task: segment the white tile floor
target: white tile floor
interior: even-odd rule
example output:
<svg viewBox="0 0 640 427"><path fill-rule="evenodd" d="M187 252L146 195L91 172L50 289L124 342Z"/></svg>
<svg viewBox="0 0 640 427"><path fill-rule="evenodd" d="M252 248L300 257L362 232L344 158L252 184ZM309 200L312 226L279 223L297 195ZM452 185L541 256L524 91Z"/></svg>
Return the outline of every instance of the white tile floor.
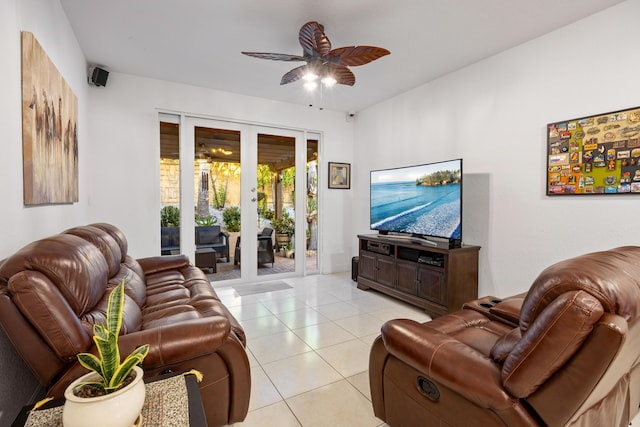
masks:
<svg viewBox="0 0 640 427"><path fill-rule="evenodd" d="M349 273L312 276L285 280L293 288L284 290L241 297L223 282L213 283L218 295L244 327L248 340L248 351L251 368L252 386L249 412L244 422L233 424L238 427L267 426L346 426L350 427L387 426L374 416L371 404L367 369L370 346L385 321L394 318L408 318L424 322L430 318L421 310L375 292L358 290ZM631 426L640 427L640 416L636 416Z"/></svg>
<svg viewBox="0 0 640 427"><path fill-rule="evenodd" d="M244 327L247 337L252 380L252 391L248 416L244 422L235 424L242 427L261 426L384 426L381 420L374 417L371 404L367 370L370 345L385 321L392 318L406 317L421 321L430 320L423 311L378 293L358 290L348 273L313 277L285 279L292 289L239 297L232 288L221 282L214 282L216 292Z"/></svg>

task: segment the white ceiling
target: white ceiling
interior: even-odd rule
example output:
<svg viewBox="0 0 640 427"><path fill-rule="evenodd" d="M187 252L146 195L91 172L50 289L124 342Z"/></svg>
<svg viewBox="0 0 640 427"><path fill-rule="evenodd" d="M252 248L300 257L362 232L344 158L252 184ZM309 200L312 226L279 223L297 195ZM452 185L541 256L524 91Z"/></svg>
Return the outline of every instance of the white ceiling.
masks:
<svg viewBox="0 0 640 427"><path fill-rule="evenodd" d="M110 71L131 74L332 110L356 112L453 71L510 48L622 2L616 0L242 0L60 0L89 64L101 66ZM298 31L304 23L313 19L321 23L334 48L351 45L374 45L390 50L391 54L369 64L351 68L357 77L354 87L339 85L311 96L299 81L282 87L279 83L282 75L301 63L263 60L241 55L241 50L302 55L302 49L298 42Z"/></svg>

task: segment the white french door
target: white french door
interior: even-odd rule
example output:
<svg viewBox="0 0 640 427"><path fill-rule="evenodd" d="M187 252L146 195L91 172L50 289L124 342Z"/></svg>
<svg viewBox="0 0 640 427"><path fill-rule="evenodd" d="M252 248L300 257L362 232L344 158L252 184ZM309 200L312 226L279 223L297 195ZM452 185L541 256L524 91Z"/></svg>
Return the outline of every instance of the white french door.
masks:
<svg viewBox="0 0 640 427"><path fill-rule="evenodd" d="M307 150L306 132L217 120L184 116L184 126L180 126L180 158L194 161L180 161L181 223L181 252L187 254L192 260L196 259L196 244L193 230L197 221L205 221L202 211L204 203L210 204L209 211L217 215L230 208L238 207L240 211L240 233L230 233L229 256L218 261L218 274L214 275L214 280L240 281L249 283L289 275L303 275L305 268L305 250L298 251L302 256L286 259L279 259L281 251L276 251L275 237L273 242L275 263L259 263L257 235L265 225L269 227L268 217L288 211L295 220L295 231L292 244L294 248L306 248L306 197L295 197L295 188L301 189L300 194L305 195ZM285 185L289 192L282 192L282 179L288 180ZM279 267L286 261L291 269ZM240 274L220 274L222 270ZM291 175L291 169L302 172ZM237 245L235 237L239 237L241 243Z"/></svg>

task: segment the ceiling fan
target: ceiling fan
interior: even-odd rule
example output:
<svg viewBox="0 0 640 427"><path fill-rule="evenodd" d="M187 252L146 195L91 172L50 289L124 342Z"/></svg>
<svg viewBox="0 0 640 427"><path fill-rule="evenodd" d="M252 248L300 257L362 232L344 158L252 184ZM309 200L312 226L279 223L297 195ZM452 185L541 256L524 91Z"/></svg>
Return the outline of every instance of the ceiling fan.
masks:
<svg viewBox="0 0 640 427"><path fill-rule="evenodd" d="M348 46L331 50L331 42L324 32L324 27L316 21L310 21L303 25L299 32L299 41L303 49L303 56L286 54L253 52L241 52L245 55L263 59L296 62L306 62L306 64L295 68L283 75L280 84L282 85L294 82L302 78L307 81L307 88L313 88L317 85L316 80L321 79L322 83L327 86L338 84L353 86L355 82L355 74L347 67L364 65L390 53L387 49L371 46Z"/></svg>

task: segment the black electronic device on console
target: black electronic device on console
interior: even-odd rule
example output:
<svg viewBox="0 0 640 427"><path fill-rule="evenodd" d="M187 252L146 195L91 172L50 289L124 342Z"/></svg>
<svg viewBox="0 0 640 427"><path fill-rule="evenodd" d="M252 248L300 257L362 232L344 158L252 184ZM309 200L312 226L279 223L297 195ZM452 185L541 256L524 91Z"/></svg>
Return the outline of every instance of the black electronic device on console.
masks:
<svg viewBox="0 0 640 427"><path fill-rule="evenodd" d="M368 242L367 240L367 250L378 253L389 255L391 251L390 246L389 244L373 241L369 240Z"/></svg>
<svg viewBox="0 0 640 427"><path fill-rule="evenodd" d="M441 267L445 266L444 265L444 256L433 254L435 255L420 255L416 260L420 263Z"/></svg>

